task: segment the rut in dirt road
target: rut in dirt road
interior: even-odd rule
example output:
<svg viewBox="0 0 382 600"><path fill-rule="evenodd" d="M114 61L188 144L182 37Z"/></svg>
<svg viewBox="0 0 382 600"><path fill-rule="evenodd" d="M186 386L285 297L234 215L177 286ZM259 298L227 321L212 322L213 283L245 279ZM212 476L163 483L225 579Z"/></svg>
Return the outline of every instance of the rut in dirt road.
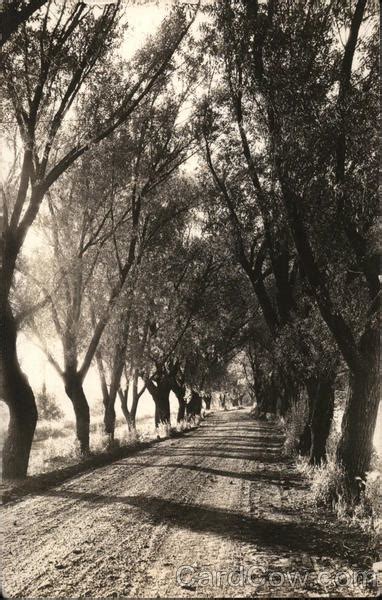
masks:
<svg viewBox="0 0 382 600"><path fill-rule="evenodd" d="M197 430L177 439L171 439L142 452L5 507L3 511L4 550L2 563L5 595L11 597L191 597L296 596L337 594L345 596L371 592L367 588L354 586L350 580L339 586L337 573L350 569L354 572L365 571L367 566L361 555L367 539L335 521L330 514L320 512L306 504L307 485L290 461L282 455L283 434L275 425L253 420L247 411L237 410L212 414Z"/></svg>

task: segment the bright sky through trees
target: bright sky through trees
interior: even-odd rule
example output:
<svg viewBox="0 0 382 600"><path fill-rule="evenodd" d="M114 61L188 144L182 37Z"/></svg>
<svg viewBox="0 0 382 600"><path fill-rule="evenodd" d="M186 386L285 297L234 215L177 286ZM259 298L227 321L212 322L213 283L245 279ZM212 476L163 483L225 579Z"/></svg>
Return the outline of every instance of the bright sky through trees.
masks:
<svg viewBox="0 0 382 600"><path fill-rule="evenodd" d="M122 57L128 60L132 58L137 50L144 44L146 38L155 33L171 7L171 3L165 2L146 2L142 4L127 3L124 7L124 20L129 24L120 51ZM73 419L71 403L63 392L63 386L62 382L42 351L41 351L33 338L21 333L18 340L18 349L21 365L34 389L39 390L45 380L48 390L60 398L60 404L67 415ZM37 228L32 226L28 233L23 250L26 255L42 251L46 247ZM7 147L1 135L0 140L2 151L0 158L0 176L2 181L6 178L13 160L13 149ZM90 402L99 397L99 380L95 367L91 367L90 371L85 381L85 386ZM152 402L141 402L142 415L153 413ZM94 4L100 7L107 2L94 2L88 1L89 5ZM59 355L60 345L57 341L55 350ZM5 406L1 403L2 411L7 412Z"/></svg>

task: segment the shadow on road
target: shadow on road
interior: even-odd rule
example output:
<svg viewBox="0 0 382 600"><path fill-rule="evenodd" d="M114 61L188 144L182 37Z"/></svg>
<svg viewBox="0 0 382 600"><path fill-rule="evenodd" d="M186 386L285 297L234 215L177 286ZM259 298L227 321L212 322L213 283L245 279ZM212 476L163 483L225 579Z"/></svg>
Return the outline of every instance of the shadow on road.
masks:
<svg viewBox="0 0 382 600"><path fill-rule="evenodd" d="M257 471L252 473L216 469L200 465L196 465L176 463L165 463L167 464L151 463L146 465L138 463L129 462L129 467L134 466L139 466L146 469L151 468L165 468L189 470L206 473L216 476L223 476L232 479L236 479L254 482L265 482L288 488L293 487L306 488L306 484L298 474L282 472L278 470ZM117 462L113 465L119 465L126 468L126 463L122 462Z"/></svg>
<svg viewBox="0 0 382 600"><path fill-rule="evenodd" d="M134 507L150 516L150 520L155 524L165 522L197 532L207 532L256 545L256 547L269 548L276 552L287 550L294 552L301 552L314 555L322 555L335 558L344 558L344 545L350 548L349 544L353 541L351 534L342 536L339 541L337 531L323 530L322 525L316 526L314 522L310 521L298 523L248 517L238 513L192 504L179 502L154 496L139 495L135 496L119 496L77 492L69 490L51 490L43 493L44 496L63 497L77 500L88 503L103 503L108 504L119 503ZM351 558L355 564L359 562L356 547Z"/></svg>

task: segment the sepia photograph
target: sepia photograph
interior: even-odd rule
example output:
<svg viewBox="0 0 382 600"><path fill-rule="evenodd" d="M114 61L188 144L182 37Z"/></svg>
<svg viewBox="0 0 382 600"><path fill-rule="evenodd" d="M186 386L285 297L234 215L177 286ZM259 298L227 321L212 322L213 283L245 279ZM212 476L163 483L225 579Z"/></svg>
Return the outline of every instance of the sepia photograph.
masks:
<svg viewBox="0 0 382 600"><path fill-rule="evenodd" d="M380 400L381 239L380 168L381 128L380 5L374 0L0 0L0 369L1 597L26 599L131 598L355 598L382 596L382 406Z"/></svg>

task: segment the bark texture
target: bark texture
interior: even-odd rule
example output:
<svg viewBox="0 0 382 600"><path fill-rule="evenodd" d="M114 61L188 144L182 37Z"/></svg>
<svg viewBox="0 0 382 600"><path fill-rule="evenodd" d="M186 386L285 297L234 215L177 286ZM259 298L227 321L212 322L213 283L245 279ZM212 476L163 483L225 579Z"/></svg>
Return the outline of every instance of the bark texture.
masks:
<svg viewBox="0 0 382 600"><path fill-rule="evenodd" d="M15 479L24 478L27 474L29 458L38 415L34 395L26 377L21 370L18 359L16 346L17 336L17 326L9 305L1 316L0 326L1 334L1 360L0 369L1 387L0 391L9 410L10 419L8 430L3 449L2 469L3 479Z"/></svg>

